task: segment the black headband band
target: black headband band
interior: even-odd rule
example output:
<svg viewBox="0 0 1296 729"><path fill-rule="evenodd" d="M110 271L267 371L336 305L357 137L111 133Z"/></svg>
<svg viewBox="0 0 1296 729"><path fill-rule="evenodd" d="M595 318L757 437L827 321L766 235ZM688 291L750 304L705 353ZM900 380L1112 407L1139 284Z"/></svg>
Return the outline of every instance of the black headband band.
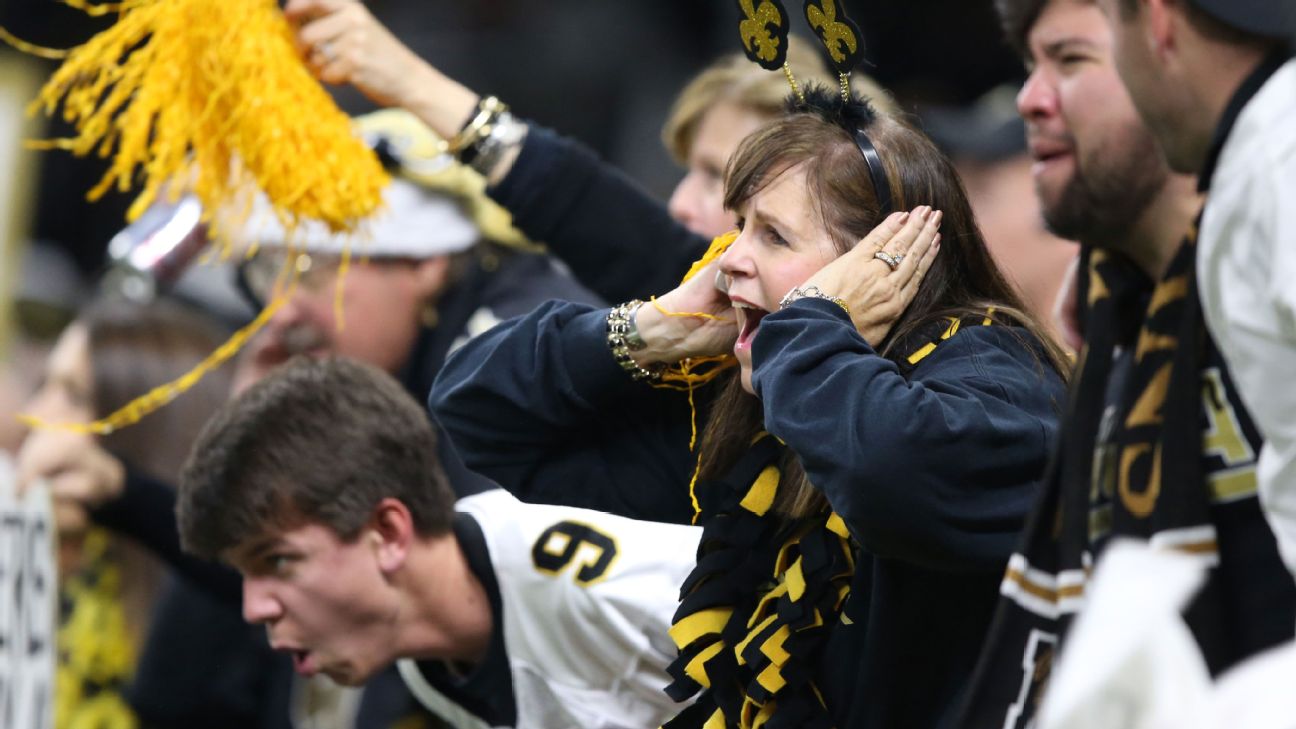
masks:
<svg viewBox="0 0 1296 729"><path fill-rule="evenodd" d="M889 184L884 167L876 149L863 129L856 128L854 138L867 166L879 207L880 216L884 217L892 213L892 198Z"/></svg>

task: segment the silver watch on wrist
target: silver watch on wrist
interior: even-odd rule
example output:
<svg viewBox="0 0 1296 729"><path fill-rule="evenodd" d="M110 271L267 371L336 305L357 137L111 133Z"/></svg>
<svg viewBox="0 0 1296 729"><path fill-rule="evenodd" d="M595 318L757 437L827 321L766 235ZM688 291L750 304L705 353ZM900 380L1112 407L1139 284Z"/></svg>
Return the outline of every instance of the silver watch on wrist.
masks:
<svg viewBox="0 0 1296 729"><path fill-rule="evenodd" d="M637 325L637 315L644 305L641 301L641 303L628 312L628 329L625 334L625 344L628 350L633 351L639 351L645 349L647 345L641 335Z"/></svg>
<svg viewBox="0 0 1296 729"><path fill-rule="evenodd" d="M780 309L785 308L795 301L804 298L816 298L829 301L837 305L841 308L849 315L850 311L848 304L841 298L827 294L813 284L812 286L796 287L789 291L780 302Z"/></svg>

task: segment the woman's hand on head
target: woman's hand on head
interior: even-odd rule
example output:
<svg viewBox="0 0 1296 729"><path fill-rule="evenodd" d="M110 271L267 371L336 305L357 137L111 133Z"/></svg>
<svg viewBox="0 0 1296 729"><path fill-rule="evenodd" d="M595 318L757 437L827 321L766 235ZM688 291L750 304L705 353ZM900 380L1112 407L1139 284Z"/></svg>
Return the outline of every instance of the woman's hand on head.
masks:
<svg viewBox="0 0 1296 729"><path fill-rule="evenodd" d="M674 290L657 298L656 304L649 302L641 306L635 319L640 335L647 347L631 354L641 365L656 363L672 364L686 358L726 354L731 351L738 334L734 314L728 296L721 288L723 277L717 263L713 262Z"/></svg>
<svg viewBox="0 0 1296 729"><path fill-rule="evenodd" d="M827 295L846 301L853 324L870 345L876 346L887 336L895 322L913 300L939 249L941 213L922 205L909 213L896 213L889 216L853 248L821 269L805 282L804 287L814 286ZM879 252L900 260L895 267L878 256Z"/></svg>
<svg viewBox="0 0 1296 729"><path fill-rule="evenodd" d="M360 0L289 0L284 9L285 16L295 26L297 43L308 66L317 77L330 84L351 84L377 104L404 108L420 118L444 138L451 138L476 107L478 95L445 76L415 54L378 21Z"/></svg>

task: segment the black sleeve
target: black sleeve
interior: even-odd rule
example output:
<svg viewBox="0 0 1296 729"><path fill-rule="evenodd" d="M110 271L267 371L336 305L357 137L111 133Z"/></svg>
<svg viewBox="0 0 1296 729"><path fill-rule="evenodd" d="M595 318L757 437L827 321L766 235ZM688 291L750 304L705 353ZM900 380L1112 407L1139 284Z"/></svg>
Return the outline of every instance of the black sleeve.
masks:
<svg viewBox="0 0 1296 729"><path fill-rule="evenodd" d="M753 345L753 384L763 404L767 429L798 453L812 483L822 491L866 550L876 555L945 570L1001 569L1019 536L1056 435L1065 386L1021 331L1008 326L965 326L920 361L906 377L892 361L875 353L839 306L823 300L804 299L763 319Z"/></svg>
<svg viewBox="0 0 1296 729"><path fill-rule="evenodd" d="M506 322L468 342L445 363L429 396L432 412L468 466L494 480L524 501L579 506L648 520L686 522L693 516L687 488L695 457L689 452L690 414L687 398L681 393L659 390L632 380L614 361L605 341L606 309L553 301L526 316Z"/></svg>
<svg viewBox="0 0 1296 729"><path fill-rule="evenodd" d="M513 223L531 239L544 242L555 256L563 261L583 284L611 303L662 294L675 288L692 263L703 255L710 241L687 230L669 216L665 206L616 169L598 159L594 153L583 145L532 124L514 165L500 183L487 191L490 196L513 214Z"/></svg>
<svg viewBox="0 0 1296 729"><path fill-rule="evenodd" d="M224 565L193 557L182 552L175 514L176 500L175 490L128 467L122 495L92 511L91 516L96 523L121 535L133 539L152 552L180 575L218 600L238 606L241 602L242 580L236 571Z"/></svg>

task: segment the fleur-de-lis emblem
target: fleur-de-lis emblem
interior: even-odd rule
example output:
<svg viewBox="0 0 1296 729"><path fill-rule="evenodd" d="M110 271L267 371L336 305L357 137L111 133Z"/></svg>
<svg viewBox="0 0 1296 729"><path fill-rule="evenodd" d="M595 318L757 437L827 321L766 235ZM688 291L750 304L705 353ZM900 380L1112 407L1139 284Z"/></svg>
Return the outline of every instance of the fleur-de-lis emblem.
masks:
<svg viewBox="0 0 1296 729"><path fill-rule="evenodd" d="M825 46L838 73L848 73L857 66L863 55L863 46L860 40L861 33L857 25L846 16L844 9L839 10L835 0L806 0L804 8L807 21Z"/></svg>
<svg viewBox="0 0 1296 729"><path fill-rule="evenodd" d="M779 0L759 0L759 4L754 0L738 0L738 5L743 17L739 25L740 35L747 58L769 70L776 70L782 66L786 57L789 28L786 13Z"/></svg>

